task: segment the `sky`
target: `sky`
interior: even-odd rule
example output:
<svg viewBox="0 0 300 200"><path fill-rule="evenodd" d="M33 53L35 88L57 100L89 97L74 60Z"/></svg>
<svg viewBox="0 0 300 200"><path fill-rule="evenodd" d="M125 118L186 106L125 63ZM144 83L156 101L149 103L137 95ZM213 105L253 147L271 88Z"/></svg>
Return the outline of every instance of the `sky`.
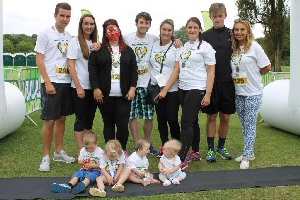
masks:
<svg viewBox="0 0 300 200"><path fill-rule="evenodd" d="M152 25L148 32L159 36L159 27L161 22L165 19L170 18L174 20L175 30L180 29L190 17L198 17L202 23L201 11L208 11L211 4L216 2L225 4L227 11L227 17L225 21L225 25L230 28L232 28L233 22L237 18L237 9L235 5L235 0L150 0L78 0L3 0L3 34L25 34L30 36L33 34L37 34L44 29L54 25L55 21L54 16L54 12L56 4L63 1L69 3L72 8L71 20L66 30L70 32L73 36L77 35L78 24L81 14L81 9L87 9L93 14L96 19L99 34L102 34L102 25L104 21L110 18L116 19L118 23L123 34L136 31L135 20L135 16L140 12L144 11L150 13L152 20ZM256 38L264 36L263 35L261 26L255 26L253 31Z"/></svg>

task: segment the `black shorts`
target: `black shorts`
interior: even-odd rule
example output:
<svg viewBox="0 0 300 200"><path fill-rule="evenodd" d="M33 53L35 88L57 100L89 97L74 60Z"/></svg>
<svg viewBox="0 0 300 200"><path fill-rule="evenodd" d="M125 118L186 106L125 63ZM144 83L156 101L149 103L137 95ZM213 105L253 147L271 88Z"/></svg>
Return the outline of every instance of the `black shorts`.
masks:
<svg viewBox="0 0 300 200"><path fill-rule="evenodd" d="M235 101L235 88L232 80L228 82L218 82L214 83L213 89L211 97L211 102L209 106L204 107L201 109L203 113L210 114L216 114L219 112L221 112L225 114L233 114L236 112Z"/></svg>
<svg viewBox="0 0 300 200"><path fill-rule="evenodd" d="M52 82L53 85L56 91L56 94L52 95L47 94L46 91L45 85L43 82L41 85L41 119L44 120L56 120L60 118L62 116L66 116L71 115L74 113L73 106L71 90L71 84L69 83L56 83Z"/></svg>

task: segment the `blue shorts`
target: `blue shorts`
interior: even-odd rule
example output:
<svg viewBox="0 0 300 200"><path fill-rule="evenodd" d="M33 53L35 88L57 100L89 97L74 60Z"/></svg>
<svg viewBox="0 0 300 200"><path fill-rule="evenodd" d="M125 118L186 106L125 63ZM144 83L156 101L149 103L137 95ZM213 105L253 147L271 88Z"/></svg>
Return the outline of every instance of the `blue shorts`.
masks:
<svg viewBox="0 0 300 200"><path fill-rule="evenodd" d="M80 170L78 171L74 174L73 174L72 178L77 177L79 178L79 181L83 181L86 178L90 180L92 184L93 183L95 182L97 177L102 175L100 171L98 170L94 170L90 171L86 170Z"/></svg>
<svg viewBox="0 0 300 200"><path fill-rule="evenodd" d="M175 178L181 177L183 181L186 177L186 173L181 171L179 171L173 174L168 175L170 174L164 174L160 173L159 175L159 179L161 180L167 178L165 179L171 180Z"/></svg>
<svg viewBox="0 0 300 200"><path fill-rule="evenodd" d="M138 87L137 89L136 87L136 95L134 99L132 100L131 105L130 119L134 119L138 118L143 119L153 119L154 115L154 106L146 103L147 88Z"/></svg>

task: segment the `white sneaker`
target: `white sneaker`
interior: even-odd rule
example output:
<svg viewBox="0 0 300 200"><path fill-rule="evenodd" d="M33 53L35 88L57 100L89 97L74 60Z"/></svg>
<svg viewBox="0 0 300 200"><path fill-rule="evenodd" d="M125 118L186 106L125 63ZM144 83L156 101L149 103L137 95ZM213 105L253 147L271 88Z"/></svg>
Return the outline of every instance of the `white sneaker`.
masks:
<svg viewBox="0 0 300 200"><path fill-rule="evenodd" d="M240 169L248 169L249 167L249 160L242 160L240 164Z"/></svg>
<svg viewBox="0 0 300 200"><path fill-rule="evenodd" d="M176 185L180 184L179 180L176 178L175 177L172 181L173 184Z"/></svg>
<svg viewBox="0 0 300 200"><path fill-rule="evenodd" d="M50 159L49 155L45 155L47 156L44 156L40 165L39 171L50 171Z"/></svg>
<svg viewBox="0 0 300 200"><path fill-rule="evenodd" d="M76 159L67 155L66 151L62 150L61 149L60 154L56 154L56 152L54 152L54 156L53 160L55 161L59 161L67 163L73 163L75 160Z"/></svg>
<svg viewBox="0 0 300 200"><path fill-rule="evenodd" d="M166 180L163 184L163 186L167 186L171 185L171 182L168 180Z"/></svg>
<svg viewBox="0 0 300 200"><path fill-rule="evenodd" d="M255 160L255 158L254 153L252 154L251 154L248 160L253 161L251 160ZM241 156L236 158L235 161L240 162L241 162L243 157L241 154Z"/></svg>

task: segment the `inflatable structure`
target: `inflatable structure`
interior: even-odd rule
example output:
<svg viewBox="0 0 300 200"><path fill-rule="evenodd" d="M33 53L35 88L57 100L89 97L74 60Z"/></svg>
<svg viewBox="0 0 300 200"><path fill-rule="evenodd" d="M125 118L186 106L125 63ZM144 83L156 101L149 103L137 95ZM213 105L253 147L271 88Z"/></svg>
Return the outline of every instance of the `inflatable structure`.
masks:
<svg viewBox="0 0 300 200"><path fill-rule="evenodd" d="M300 135L300 77L299 79L300 71L300 48L299 25L297 20L300 18L300 0L290 0L290 53L291 51L290 60L290 80L277 80L267 85L264 89L262 104L260 110L263 120L272 126L285 131L290 132L294 134Z"/></svg>

